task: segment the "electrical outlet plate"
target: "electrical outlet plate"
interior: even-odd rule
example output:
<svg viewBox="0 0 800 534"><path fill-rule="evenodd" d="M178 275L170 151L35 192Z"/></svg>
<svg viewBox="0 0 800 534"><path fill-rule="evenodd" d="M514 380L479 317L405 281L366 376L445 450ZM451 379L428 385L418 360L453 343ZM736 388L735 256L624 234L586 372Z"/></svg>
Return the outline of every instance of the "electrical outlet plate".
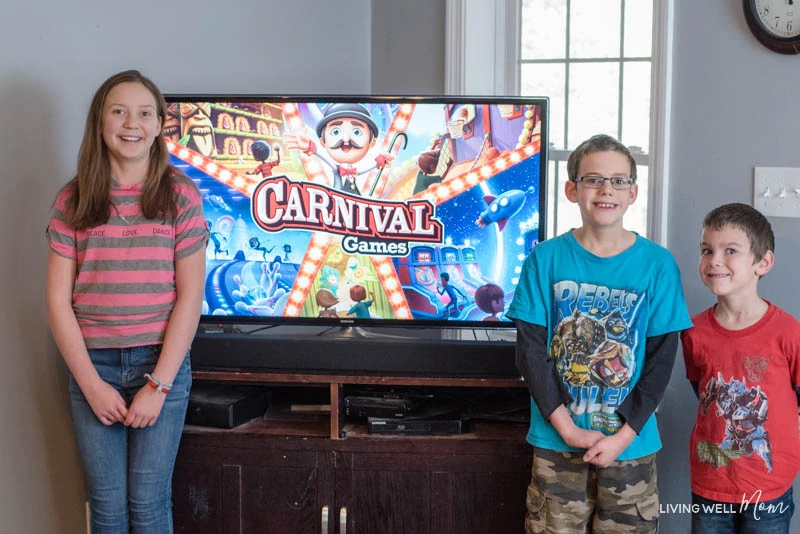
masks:
<svg viewBox="0 0 800 534"><path fill-rule="evenodd" d="M784 167L755 167L754 172L753 206L766 216L771 217L781 217L800 218L800 168Z"/></svg>

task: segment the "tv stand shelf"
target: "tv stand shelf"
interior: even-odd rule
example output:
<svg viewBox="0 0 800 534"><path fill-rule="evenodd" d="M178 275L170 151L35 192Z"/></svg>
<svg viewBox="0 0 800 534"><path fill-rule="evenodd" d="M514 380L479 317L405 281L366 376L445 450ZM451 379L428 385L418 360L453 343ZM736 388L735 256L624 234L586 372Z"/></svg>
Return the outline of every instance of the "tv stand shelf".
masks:
<svg viewBox="0 0 800 534"><path fill-rule="evenodd" d="M515 379L505 378L451 377L405 376L322 374L295 374L264 372L250 372L197 370L193 372L193 380L247 384L272 385L329 386L330 404L329 439L338 439L347 437L348 433L344 426L343 385L408 386L491 388L525 388L524 381L520 378ZM303 427L308 426L304 420L297 424Z"/></svg>
<svg viewBox="0 0 800 534"><path fill-rule="evenodd" d="M292 413L254 419L230 430L186 425L175 468L173 495L175 532L196 534L321 532L327 534L473 533L522 531L524 522L526 489L530 480L531 452L524 438L528 425L518 422L473 420L468 433L442 436L370 435L366 423L344 417L344 395L352 387L445 389L470 392L498 391L524 395L524 381L513 378L403 376L215 370L194 370L195 381L257 386L309 396L316 403L330 402L330 412Z"/></svg>

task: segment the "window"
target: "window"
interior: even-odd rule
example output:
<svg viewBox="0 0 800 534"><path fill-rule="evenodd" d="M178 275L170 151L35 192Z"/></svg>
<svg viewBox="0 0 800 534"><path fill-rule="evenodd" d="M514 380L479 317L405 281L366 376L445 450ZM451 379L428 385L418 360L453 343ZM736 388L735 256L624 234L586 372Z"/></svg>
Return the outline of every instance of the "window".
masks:
<svg viewBox="0 0 800 534"><path fill-rule="evenodd" d="M491 2L476 0L448 0L447 68L446 89L457 94L513 94L549 96L551 100L550 121L550 175L548 236L557 235L581 223L577 207L564 198L563 189L567 178L566 162L571 150L584 139L596 133L609 133L630 147L638 164L639 197L626 216L626 226L663 244L667 239L660 218L666 203L667 122L663 119L668 115L668 53L671 3L652 0L498 0ZM486 75L486 65L492 68L491 76Z"/></svg>
<svg viewBox="0 0 800 534"><path fill-rule="evenodd" d="M571 150L594 133L606 133L614 136L631 148L640 164L637 169L640 197L626 214L626 227L647 236L647 211L648 159L645 147L649 147L651 65L653 0L522 0L520 5L519 74L519 92L523 95L547 95L551 99L550 122L550 153L549 238L581 224L577 206L566 200L563 194L564 183L567 179L566 162Z"/></svg>

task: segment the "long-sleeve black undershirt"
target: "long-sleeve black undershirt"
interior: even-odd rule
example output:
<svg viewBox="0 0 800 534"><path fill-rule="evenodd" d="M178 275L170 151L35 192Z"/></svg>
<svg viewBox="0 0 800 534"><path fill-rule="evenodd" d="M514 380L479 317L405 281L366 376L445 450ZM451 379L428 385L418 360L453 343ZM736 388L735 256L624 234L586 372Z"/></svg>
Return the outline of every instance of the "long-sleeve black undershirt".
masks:
<svg viewBox="0 0 800 534"><path fill-rule="evenodd" d="M527 384L529 392L546 421L558 406L570 404L573 400L569 392L557 372L554 361L547 348L547 331L545 327L519 320L515 320L517 331L516 364ZM618 408L617 413L633 430L639 433L647 420L657 407L670 380L676 354L679 337L679 332L673 332L658 336L646 338L644 366L639 380Z"/></svg>

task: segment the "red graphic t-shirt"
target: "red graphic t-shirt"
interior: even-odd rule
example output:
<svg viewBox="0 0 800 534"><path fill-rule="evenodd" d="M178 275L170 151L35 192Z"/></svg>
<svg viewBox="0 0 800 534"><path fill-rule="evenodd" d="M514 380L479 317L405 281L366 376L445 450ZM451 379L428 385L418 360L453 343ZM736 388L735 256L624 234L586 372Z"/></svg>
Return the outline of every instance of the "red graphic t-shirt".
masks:
<svg viewBox="0 0 800 534"><path fill-rule="evenodd" d="M681 336L688 380L699 382L699 407L690 442L691 479L692 491L702 497L716 501L741 504L743 500L757 499L761 502L779 497L791 487L800 466L800 432L798 428L798 408L795 386L800 383L800 322L770 303L767 313L755 324L743 330L727 330L716 320L713 307L695 316L692 328L683 332Z"/></svg>

